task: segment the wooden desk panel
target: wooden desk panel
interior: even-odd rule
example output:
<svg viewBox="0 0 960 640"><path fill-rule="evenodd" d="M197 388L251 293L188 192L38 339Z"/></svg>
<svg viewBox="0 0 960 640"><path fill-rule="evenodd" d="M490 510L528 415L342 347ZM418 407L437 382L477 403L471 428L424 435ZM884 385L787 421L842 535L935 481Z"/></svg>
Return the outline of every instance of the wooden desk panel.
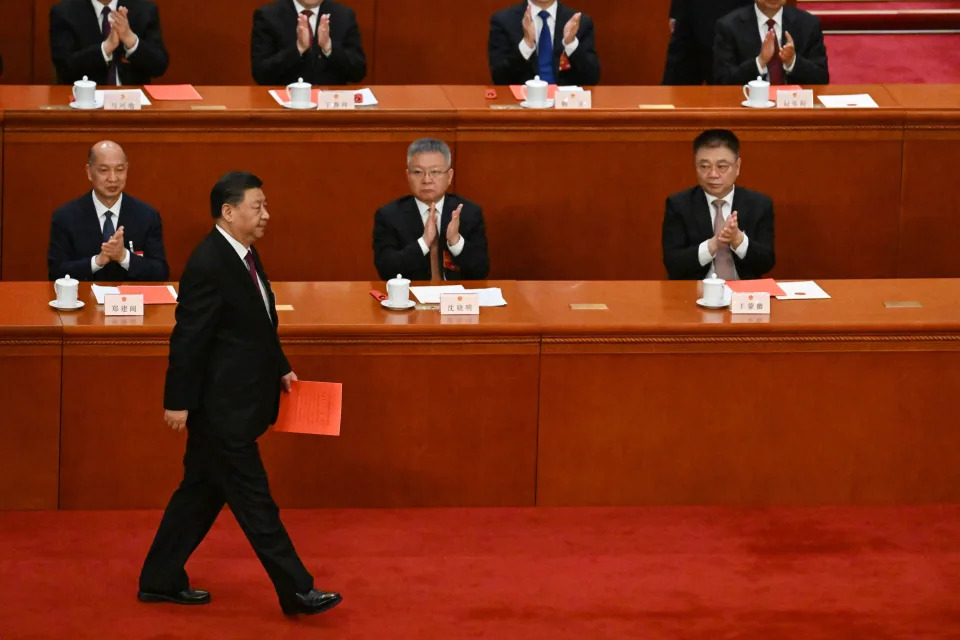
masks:
<svg viewBox="0 0 960 640"><path fill-rule="evenodd" d="M897 210L887 205L898 200L903 117L892 98L879 87L869 88L883 108L871 112L757 111L740 108L741 91L735 87L598 87L593 112L536 112L490 109L476 87L446 87L448 95L465 120L458 129L456 162L459 193L485 205L494 277L534 279L658 279L664 277L660 232L666 196L697 183L692 161L692 141L705 127L728 127L742 138L743 169L739 183L771 195L775 201L778 263L774 274L780 277L895 277L898 236ZM637 104L672 104L679 108L635 111ZM865 88L836 86L829 93L855 92ZM850 260L850 238L857 238L857 260ZM504 105L515 101L501 92L495 102ZM876 175L888 175L893 179L877 182Z"/></svg>
<svg viewBox="0 0 960 640"><path fill-rule="evenodd" d="M344 382L344 422L339 439L268 433L261 442L276 501L286 507L362 506L530 505L534 504L539 346L532 310L524 304L513 283L501 283L511 306L485 311L478 325L442 322L436 311L386 312L366 293L378 283L280 283L275 286L279 304L292 304L295 311L281 312L281 334L289 359L301 378ZM162 508L180 477L184 438L167 430L162 421L162 392L169 332L173 324L172 307L150 307L142 324L130 320L112 325L93 307L65 319L61 495L62 508ZM90 371L118 367L125 370L125 386L138 392L118 395L108 407L89 392ZM463 417L451 416L451 406L468 411ZM499 399L495 405L474 401L485 396Z"/></svg>
<svg viewBox="0 0 960 640"><path fill-rule="evenodd" d="M523 283L520 287L544 318L541 366L537 504L546 505L735 504L739 505L925 503L960 499L960 471L952 457L960 442L960 433L953 427L953 400L960 375L960 284L956 281L824 281L832 301L775 302L769 323L695 307L696 283ZM916 300L925 306L919 309L884 309L886 300ZM606 303L610 311L571 311L569 302Z"/></svg>
<svg viewBox="0 0 960 640"><path fill-rule="evenodd" d="M243 168L263 178L273 218L266 239L259 245L273 280L351 280L376 277L371 246L373 213L379 206L406 193L405 152L411 140L427 135L453 140L454 119L440 87L385 87L376 89L383 108L357 113L290 112L279 107L264 88L199 88L205 105L226 105L227 111L190 112L189 103L160 103L144 113L6 111L3 209L8 212L29 210L34 214L5 217L1 275L9 280L46 279L46 256L51 211L90 188L83 169L88 148L97 140L111 138L124 146L131 163L126 191L158 208L163 218L165 242L172 278L178 278L194 245L210 230L209 192L216 180L227 171ZM42 104L64 104L69 88L59 87L31 96ZM56 182L37 167L60 167Z"/></svg>
<svg viewBox="0 0 960 640"><path fill-rule="evenodd" d="M52 286L45 283L4 283L0 288L0 406L3 412L0 429L0 509L57 509L58 481L60 419L61 331L57 313L46 304L53 297Z"/></svg>
<svg viewBox="0 0 960 640"><path fill-rule="evenodd" d="M31 82L32 54L32 49L30 45L31 27L33 20L33 9L31 3L20 0L0 0L0 16L4 16L0 23L0 43L2 43L3 71L0 75L0 82L7 84L25 84Z"/></svg>

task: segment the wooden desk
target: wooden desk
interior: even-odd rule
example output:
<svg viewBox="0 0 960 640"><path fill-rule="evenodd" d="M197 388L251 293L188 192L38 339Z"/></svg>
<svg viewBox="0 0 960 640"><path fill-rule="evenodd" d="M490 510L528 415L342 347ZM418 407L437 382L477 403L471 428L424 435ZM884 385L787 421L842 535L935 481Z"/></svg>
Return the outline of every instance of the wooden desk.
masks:
<svg viewBox="0 0 960 640"><path fill-rule="evenodd" d="M0 509L56 509L58 504L58 488L61 358L61 329L58 314L46 304L54 298L52 286L46 283L3 283L0 287L0 408Z"/></svg>
<svg viewBox="0 0 960 640"><path fill-rule="evenodd" d="M960 430L955 429L955 400L960 374L960 280L887 280L821 282L833 300L775 301L769 319L698 309L696 283L643 282L625 283L520 283L520 290L542 319L537 499L540 505L725 504L736 505L811 504L910 504L960 500L960 468L954 458L960 447ZM606 303L608 311L573 311L569 303ZM918 301L923 308L885 308L884 301Z"/></svg>
<svg viewBox="0 0 960 640"><path fill-rule="evenodd" d="M955 260L953 214L960 206L956 190L945 188L959 155L960 109L948 107L954 87L941 93L924 87L830 85L827 93L870 92L882 108L874 110L749 110L738 106L742 96L736 87L598 87L591 112L535 112L519 109L505 88L493 102L484 98L484 86L374 87L382 105L355 114L283 111L260 87L199 87L202 103L158 103L142 113L75 112L63 108L69 93L66 87L0 88L3 124L3 235L0 250L0 276L5 280L44 279L50 211L89 188L82 166L87 148L97 139L114 138L125 146L132 162L127 191L157 206L163 216L172 278L178 278L189 251L210 227L206 204L210 187L224 171L243 167L263 177L275 222L261 246L274 281L352 281L376 278L371 249L372 217L376 208L407 192L404 168L406 146L424 134L443 138L454 146L455 191L484 206L490 242L492 277L503 279L659 279L665 275L661 261L660 226L666 196L695 183L690 142L704 127L730 127L743 138L741 184L769 193L775 200L778 262L773 275L784 278L881 278L901 276L960 276L960 261ZM673 104L675 109L637 109L638 105Z"/></svg>
<svg viewBox="0 0 960 640"><path fill-rule="evenodd" d="M292 304L295 310L280 312L282 340L291 363L301 379L341 381L344 385L342 436L334 439L290 434L267 434L260 443L276 501L284 507L356 507L533 505L536 467L538 336L534 314L511 283L502 283L509 307L487 310L478 324L442 321L437 311L388 312L367 293L379 283L276 283L278 304ZM110 321L93 304L77 314L63 316L64 338L62 450L60 478L62 508L162 508L180 478L184 438L168 430L162 422L162 393L169 333L173 325L173 307L149 307L145 318ZM91 372L103 370L122 377L122 390L107 403L91 389ZM86 286L81 286L82 299L93 299Z"/></svg>

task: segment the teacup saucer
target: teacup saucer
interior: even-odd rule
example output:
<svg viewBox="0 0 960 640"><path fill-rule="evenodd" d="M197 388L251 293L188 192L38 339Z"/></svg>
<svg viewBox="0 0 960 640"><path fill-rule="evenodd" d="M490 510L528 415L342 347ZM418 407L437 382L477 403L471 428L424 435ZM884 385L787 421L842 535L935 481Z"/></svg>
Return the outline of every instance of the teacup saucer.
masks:
<svg viewBox="0 0 960 640"><path fill-rule="evenodd" d="M296 110L317 110L318 104L314 102L311 102L305 105L294 105L294 103L289 101L281 103L284 108Z"/></svg>
<svg viewBox="0 0 960 640"><path fill-rule="evenodd" d="M98 98L100 99L96 99L93 105L81 105L75 101L70 102L69 106L74 109L87 110L94 110L103 108L104 102L102 98Z"/></svg>
<svg viewBox="0 0 960 640"><path fill-rule="evenodd" d="M731 302L729 298L725 298L721 304L717 305L708 304L704 298L696 300L697 305L705 308L712 309L721 309L725 308L729 306Z"/></svg>
<svg viewBox="0 0 960 640"><path fill-rule="evenodd" d="M742 106L752 108L769 108L773 107L777 104L773 101L768 100L765 104L761 105L755 105L751 103L747 100L744 100L741 104Z"/></svg>
<svg viewBox="0 0 960 640"><path fill-rule="evenodd" d="M395 305L388 300L381 300L381 305L385 308L393 310L407 310L413 308L416 304L414 300L411 299L399 304Z"/></svg>
<svg viewBox="0 0 960 640"><path fill-rule="evenodd" d="M50 306L59 310L76 310L81 308L86 304L80 300L76 301L75 305L61 305L57 300L53 300L48 303Z"/></svg>
<svg viewBox="0 0 960 640"><path fill-rule="evenodd" d="M546 109L553 108L555 102L552 98L541 104L537 104L531 103L525 100L520 103L521 107L525 108L534 109Z"/></svg>

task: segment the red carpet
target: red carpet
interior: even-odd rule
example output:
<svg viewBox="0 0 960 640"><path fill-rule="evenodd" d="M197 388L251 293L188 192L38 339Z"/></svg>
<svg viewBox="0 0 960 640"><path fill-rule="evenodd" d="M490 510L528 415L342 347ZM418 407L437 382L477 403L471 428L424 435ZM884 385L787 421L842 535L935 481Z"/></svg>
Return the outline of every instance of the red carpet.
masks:
<svg viewBox="0 0 960 640"><path fill-rule="evenodd" d="M222 518L189 565L193 586L211 589L214 601L208 606L145 605L134 600L139 565L159 518L158 512L0 512L0 639L29 638L306 638L417 639L488 638L496 640L631 638L683 640L695 638L818 639L960 638L960 506L911 508L837 508L750 510L720 508L461 509L286 511L284 520L320 587L343 592L343 605L317 617L288 620L282 616L266 576L228 513Z"/></svg>

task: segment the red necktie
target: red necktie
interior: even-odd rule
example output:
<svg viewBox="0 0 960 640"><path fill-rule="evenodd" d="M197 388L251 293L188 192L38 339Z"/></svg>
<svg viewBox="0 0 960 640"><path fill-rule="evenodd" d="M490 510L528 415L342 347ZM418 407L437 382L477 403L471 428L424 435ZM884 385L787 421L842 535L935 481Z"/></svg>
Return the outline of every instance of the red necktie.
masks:
<svg viewBox="0 0 960 640"><path fill-rule="evenodd" d="M767 66L768 70L768 76L770 84L775 85L785 85L785 75L783 63L780 57L780 48L779 39L775 38L775 49L774 54ZM771 19L767 20L768 31L775 31L775 20Z"/></svg>
<svg viewBox="0 0 960 640"><path fill-rule="evenodd" d="M116 59L118 52L116 49L113 53L113 58L109 64L106 83L109 86L117 86L117 72ZM104 6L102 13L102 36L105 41L110 35L112 28L109 18L111 10L109 6Z"/></svg>
<svg viewBox="0 0 960 640"><path fill-rule="evenodd" d="M308 23L309 28L309 20L313 14L313 10L306 9L301 12L301 14L307 17ZM312 47L314 43L314 31L312 27L310 27L310 46Z"/></svg>
<svg viewBox="0 0 960 640"><path fill-rule="evenodd" d="M259 294L262 296L263 295L253 258L252 251L248 251L244 259L247 265L254 284Z"/></svg>

